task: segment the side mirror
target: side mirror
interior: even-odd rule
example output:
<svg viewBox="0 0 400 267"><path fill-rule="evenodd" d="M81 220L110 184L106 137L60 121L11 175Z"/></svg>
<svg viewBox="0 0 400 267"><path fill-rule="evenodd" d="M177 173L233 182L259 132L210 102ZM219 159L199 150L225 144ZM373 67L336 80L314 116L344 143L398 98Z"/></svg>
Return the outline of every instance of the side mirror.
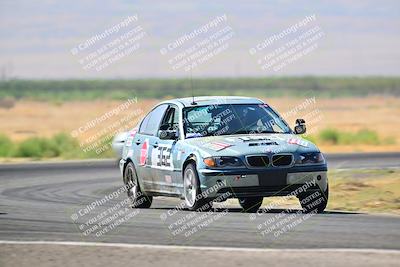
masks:
<svg viewBox="0 0 400 267"><path fill-rule="evenodd" d="M166 123L167 124L162 124L159 129L163 131L170 129L171 125L170 127L170 124Z"/></svg>
<svg viewBox="0 0 400 267"><path fill-rule="evenodd" d="M175 140L177 139L179 135L177 130L160 130L158 134L159 138L162 140Z"/></svg>
<svg viewBox="0 0 400 267"><path fill-rule="evenodd" d="M297 119L296 122L296 124L294 128L294 132L297 134L302 134L306 133L306 129L305 120L303 119Z"/></svg>

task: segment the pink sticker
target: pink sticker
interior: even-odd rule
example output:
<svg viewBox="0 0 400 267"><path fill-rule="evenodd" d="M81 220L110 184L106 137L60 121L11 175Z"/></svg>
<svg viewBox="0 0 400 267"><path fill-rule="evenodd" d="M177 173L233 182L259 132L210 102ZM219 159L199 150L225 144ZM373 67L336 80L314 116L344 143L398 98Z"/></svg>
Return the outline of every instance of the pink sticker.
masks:
<svg viewBox="0 0 400 267"><path fill-rule="evenodd" d="M288 143L291 144L295 144L301 146L306 147L308 146L308 142L307 141L296 138L290 138L289 140L288 138Z"/></svg>
<svg viewBox="0 0 400 267"><path fill-rule="evenodd" d="M168 183L172 183L172 177L169 175L165 175L165 181Z"/></svg>
<svg viewBox="0 0 400 267"><path fill-rule="evenodd" d="M140 165L143 166L146 164L146 161L148 153L148 143L149 143L148 139L146 139L142 146L140 153Z"/></svg>
<svg viewBox="0 0 400 267"><path fill-rule="evenodd" d="M218 151L222 150L231 146L232 146L231 144L220 142L213 142L211 143L210 143L206 145L205 146L213 150Z"/></svg>
<svg viewBox="0 0 400 267"><path fill-rule="evenodd" d="M135 128L131 130L130 135L133 136L137 133L138 129L136 128Z"/></svg>

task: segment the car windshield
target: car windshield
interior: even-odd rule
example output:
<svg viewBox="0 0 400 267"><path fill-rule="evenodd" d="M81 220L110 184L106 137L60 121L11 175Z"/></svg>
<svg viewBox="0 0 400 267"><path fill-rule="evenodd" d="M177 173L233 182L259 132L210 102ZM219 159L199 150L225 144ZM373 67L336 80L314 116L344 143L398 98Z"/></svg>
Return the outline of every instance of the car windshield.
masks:
<svg viewBox="0 0 400 267"><path fill-rule="evenodd" d="M291 131L284 120L277 114L266 104L224 104L222 105L213 105L192 107L183 109L184 129L186 138L221 135L267 133L290 133Z"/></svg>

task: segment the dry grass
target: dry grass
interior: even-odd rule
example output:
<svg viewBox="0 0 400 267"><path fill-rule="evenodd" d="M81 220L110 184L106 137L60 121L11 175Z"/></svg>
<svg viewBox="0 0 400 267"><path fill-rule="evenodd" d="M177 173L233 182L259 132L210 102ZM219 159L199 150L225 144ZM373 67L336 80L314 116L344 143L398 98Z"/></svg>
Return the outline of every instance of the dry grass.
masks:
<svg viewBox="0 0 400 267"><path fill-rule="evenodd" d="M377 213L389 213L400 214L400 170L347 170L345 171L330 171L328 175L330 188L329 191L329 200L327 210L351 211ZM292 197L277 208L296 209L301 208L297 198ZM266 205L278 202L278 198L273 197L269 198L264 198L263 204Z"/></svg>
<svg viewBox="0 0 400 267"><path fill-rule="evenodd" d="M354 211L381 212L395 213L400 214L400 172L397 170L376 170L372 171L364 170L360 170L356 171L335 171L331 173L331 178L330 182L332 191L328 208L338 210L342 209Z"/></svg>
<svg viewBox="0 0 400 267"><path fill-rule="evenodd" d="M30 101L19 101L13 108L7 109L0 109L0 133L4 133L14 140L19 141L34 136L40 136L49 137L60 132L65 132L69 133L74 130L101 116L120 105L124 101L113 101L73 102L57 103ZM130 106L127 110L104 121L85 133L79 136L80 139L84 139L97 131L99 131L122 118L128 114L128 112L133 112L137 109L141 109L145 112L150 109L153 105L157 103L157 100L142 100L135 104Z"/></svg>
<svg viewBox="0 0 400 267"><path fill-rule="evenodd" d="M317 134L321 129L332 128L342 131L354 132L366 128L376 131L382 139L394 137L395 144L385 145L342 145L338 146L318 144L322 151L329 152L359 152L374 151L379 152L400 151L400 127L396 127L400 124L400 98L384 97L370 97L366 98L322 99L316 99L316 105L311 105L294 115L287 118L288 123L293 125L296 118L306 118L306 123L308 120L308 131L313 135ZM304 101L304 99L266 99L265 101L270 104L280 112L284 113L292 109ZM316 115L312 115L314 110L320 111Z"/></svg>
<svg viewBox="0 0 400 267"><path fill-rule="evenodd" d="M316 104L308 107L287 119L289 123L293 124L296 118L306 118L309 122L308 129L313 135L322 129L330 127L340 130L354 132L363 128L373 129L383 138L392 136L396 138L396 145L369 146L365 145L349 146L341 146L319 145L324 152L400 151L400 127L396 127L400 124L400 98L370 97L368 98L328 99L316 99ZM42 136L49 137L58 132L70 132L107 112L123 102L117 101L94 101L55 103L49 102L26 101L17 101L14 106L0 107L0 132L9 136L14 140L19 141L34 136ZM304 99L282 98L273 98L265 100L280 112L285 113L304 101ZM78 137L82 140L129 114L125 112L113 117L98 125L93 129ZM137 109L141 109L145 113L160 100L139 100L138 104L131 105L128 111L132 112ZM318 109L320 118L309 114Z"/></svg>

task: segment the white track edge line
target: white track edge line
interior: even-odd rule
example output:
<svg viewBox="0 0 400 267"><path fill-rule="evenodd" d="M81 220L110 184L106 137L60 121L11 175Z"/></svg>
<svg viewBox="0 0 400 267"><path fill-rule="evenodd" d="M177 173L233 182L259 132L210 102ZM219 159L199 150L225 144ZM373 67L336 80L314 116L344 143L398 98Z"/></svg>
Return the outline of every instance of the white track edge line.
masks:
<svg viewBox="0 0 400 267"><path fill-rule="evenodd" d="M250 248L228 247L220 247L188 246L166 245L137 244L117 243L84 242L64 241L22 241L0 240L0 245L2 244L19 245L17 244L26 245L55 245L78 246L111 247L131 248L164 249L191 250L214 251L226 251L263 252L350 252L367 253L390 254L400 254L400 250L386 249L379 249L357 248L313 248L295 249L285 248L281 249L277 248Z"/></svg>

